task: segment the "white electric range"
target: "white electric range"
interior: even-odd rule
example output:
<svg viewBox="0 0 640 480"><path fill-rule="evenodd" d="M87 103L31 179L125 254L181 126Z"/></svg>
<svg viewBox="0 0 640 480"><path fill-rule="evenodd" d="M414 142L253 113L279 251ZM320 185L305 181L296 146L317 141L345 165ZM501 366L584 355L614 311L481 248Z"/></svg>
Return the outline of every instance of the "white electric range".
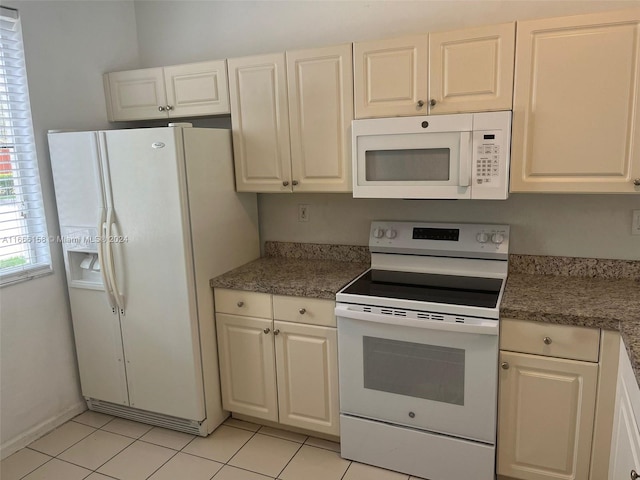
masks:
<svg viewBox="0 0 640 480"><path fill-rule="evenodd" d="M499 308L507 277L509 230L507 225L447 224L377 221L372 223L370 234L371 268L336 294L337 304L341 426L341 455L346 458L433 480L457 480L470 476L482 480L495 479Z"/></svg>

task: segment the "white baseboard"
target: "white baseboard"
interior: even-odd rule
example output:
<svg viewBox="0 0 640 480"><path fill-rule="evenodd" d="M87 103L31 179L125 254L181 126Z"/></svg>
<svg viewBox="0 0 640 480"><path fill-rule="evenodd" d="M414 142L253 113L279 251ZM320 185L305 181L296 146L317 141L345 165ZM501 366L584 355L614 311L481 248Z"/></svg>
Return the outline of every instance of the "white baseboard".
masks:
<svg viewBox="0 0 640 480"><path fill-rule="evenodd" d="M32 442L48 433L84 411L88 409L85 401L80 401L65 410L59 414L42 422L29 430L21 434L17 437L7 441L0 446L0 459L3 459L23 448Z"/></svg>

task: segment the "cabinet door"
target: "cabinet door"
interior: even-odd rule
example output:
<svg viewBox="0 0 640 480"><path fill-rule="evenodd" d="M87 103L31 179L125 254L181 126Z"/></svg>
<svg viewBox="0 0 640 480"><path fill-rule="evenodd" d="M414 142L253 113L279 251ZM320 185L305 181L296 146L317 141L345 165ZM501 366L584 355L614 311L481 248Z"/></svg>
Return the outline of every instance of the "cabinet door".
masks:
<svg viewBox="0 0 640 480"><path fill-rule="evenodd" d="M217 332L223 409L277 422L278 416L274 348L271 320L216 313Z"/></svg>
<svg viewBox="0 0 640 480"><path fill-rule="evenodd" d="M413 36L375 41L354 43L354 78L355 118L386 117L420 115L427 115L428 75L428 34Z"/></svg>
<svg viewBox="0 0 640 480"><path fill-rule="evenodd" d="M274 328L277 333L275 337L279 412L280 423L333 435L339 435L338 371L337 366L337 337L335 328L312 326L286 322L274 321Z"/></svg>
<svg viewBox="0 0 640 480"><path fill-rule="evenodd" d="M290 52L286 52L290 123L293 190L297 192L347 192L352 190L351 179L351 146L350 127L353 116L353 92L352 54L351 43L340 46Z"/></svg>
<svg viewBox="0 0 640 480"><path fill-rule="evenodd" d="M500 374L498 423L497 466L498 474L525 480L541 480L562 478L579 480L588 478L593 428L598 364L501 351L500 357L503 367Z"/></svg>
<svg viewBox="0 0 640 480"><path fill-rule="evenodd" d="M464 112L511 110L512 106L515 39L515 23L502 24L447 32L430 33L429 38L429 82L430 114L444 114Z"/></svg>
<svg viewBox="0 0 640 480"><path fill-rule="evenodd" d="M163 71L162 67L146 69L107 73L104 78L109 121L119 121L167 118L165 89Z"/></svg>
<svg viewBox="0 0 640 480"><path fill-rule="evenodd" d="M634 186L634 178L640 180L640 95L639 86L640 64L640 8L626 11L518 22L517 34L511 174L511 192L640 192L640 186Z"/></svg>
<svg viewBox="0 0 640 480"><path fill-rule="evenodd" d="M237 191L260 192L291 192L291 175L288 108L287 103L285 58L283 53L228 60L230 101Z"/></svg>
<svg viewBox="0 0 640 480"><path fill-rule="evenodd" d="M615 408L608 479L612 480L632 478L631 471L640 472L640 432L634 416L633 402L640 402L640 392L637 386L637 381L631 367L624 344L621 344Z"/></svg>
<svg viewBox="0 0 640 480"><path fill-rule="evenodd" d="M180 117L225 114L230 113L227 83L227 72L225 60L213 61L164 67L164 73L169 117Z"/></svg>

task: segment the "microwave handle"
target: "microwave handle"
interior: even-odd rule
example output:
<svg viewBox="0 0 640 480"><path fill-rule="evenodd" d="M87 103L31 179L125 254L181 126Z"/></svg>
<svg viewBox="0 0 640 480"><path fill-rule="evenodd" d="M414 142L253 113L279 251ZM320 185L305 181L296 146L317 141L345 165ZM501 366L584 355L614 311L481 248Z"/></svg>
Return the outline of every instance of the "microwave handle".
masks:
<svg viewBox="0 0 640 480"><path fill-rule="evenodd" d="M471 132L460 132L459 177L459 186L464 187L469 187L471 184L471 175L472 149L472 141Z"/></svg>

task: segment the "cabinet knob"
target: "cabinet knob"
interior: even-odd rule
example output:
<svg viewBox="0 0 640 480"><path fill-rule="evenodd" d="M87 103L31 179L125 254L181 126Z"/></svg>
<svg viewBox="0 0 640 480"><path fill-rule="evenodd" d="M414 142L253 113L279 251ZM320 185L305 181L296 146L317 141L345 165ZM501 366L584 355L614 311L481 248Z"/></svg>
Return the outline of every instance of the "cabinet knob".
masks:
<svg viewBox="0 0 640 480"><path fill-rule="evenodd" d="M171 105L167 105L166 108L167 111L170 111L174 109L175 108Z"/></svg>
<svg viewBox="0 0 640 480"><path fill-rule="evenodd" d="M636 471L632 469L630 473L630 479L632 480L636 480L640 478L640 476Z"/></svg>
<svg viewBox="0 0 640 480"><path fill-rule="evenodd" d="M434 99L431 99L429 103L431 107L434 107L437 103L438 102Z"/></svg>
<svg viewBox="0 0 640 480"><path fill-rule="evenodd" d="M280 332L280 330L279 329L275 329L273 332L274 335L278 335Z"/></svg>
<svg viewBox="0 0 640 480"><path fill-rule="evenodd" d="M302 315L306 313L306 309L304 308L300 308L299 311L300 314Z"/></svg>
<svg viewBox="0 0 640 480"><path fill-rule="evenodd" d="M288 181L284 181L283 180L282 185L286 187L287 185L288 187L289 183Z"/></svg>
<svg viewBox="0 0 640 480"><path fill-rule="evenodd" d="M242 301L238 301L237 304L238 307L242 307L244 306L244 302Z"/></svg>
<svg viewBox="0 0 640 480"><path fill-rule="evenodd" d="M300 183L296 180L293 180L292 183L293 186L295 186L299 184Z"/></svg>
<svg viewBox="0 0 640 480"><path fill-rule="evenodd" d="M510 366L508 362L502 362L501 364L501 368L505 370L507 370L511 367Z"/></svg>
<svg viewBox="0 0 640 480"><path fill-rule="evenodd" d="M263 330L265 334L268 334L270 332L270 328L266 328Z"/></svg>
<svg viewBox="0 0 640 480"><path fill-rule="evenodd" d="M420 100L418 100L417 104L416 104L418 108L422 108L424 105L424 101Z"/></svg>
<svg viewBox="0 0 640 480"><path fill-rule="evenodd" d="M158 106L158 110L161 112L165 111L167 109L163 106Z"/></svg>
<svg viewBox="0 0 640 480"><path fill-rule="evenodd" d="M635 180L634 178L633 184L636 186L640 186L640 178L636 178Z"/></svg>
<svg viewBox="0 0 640 480"><path fill-rule="evenodd" d="M546 345L550 345L552 343L552 339L549 337L545 337L544 336L543 341Z"/></svg>

